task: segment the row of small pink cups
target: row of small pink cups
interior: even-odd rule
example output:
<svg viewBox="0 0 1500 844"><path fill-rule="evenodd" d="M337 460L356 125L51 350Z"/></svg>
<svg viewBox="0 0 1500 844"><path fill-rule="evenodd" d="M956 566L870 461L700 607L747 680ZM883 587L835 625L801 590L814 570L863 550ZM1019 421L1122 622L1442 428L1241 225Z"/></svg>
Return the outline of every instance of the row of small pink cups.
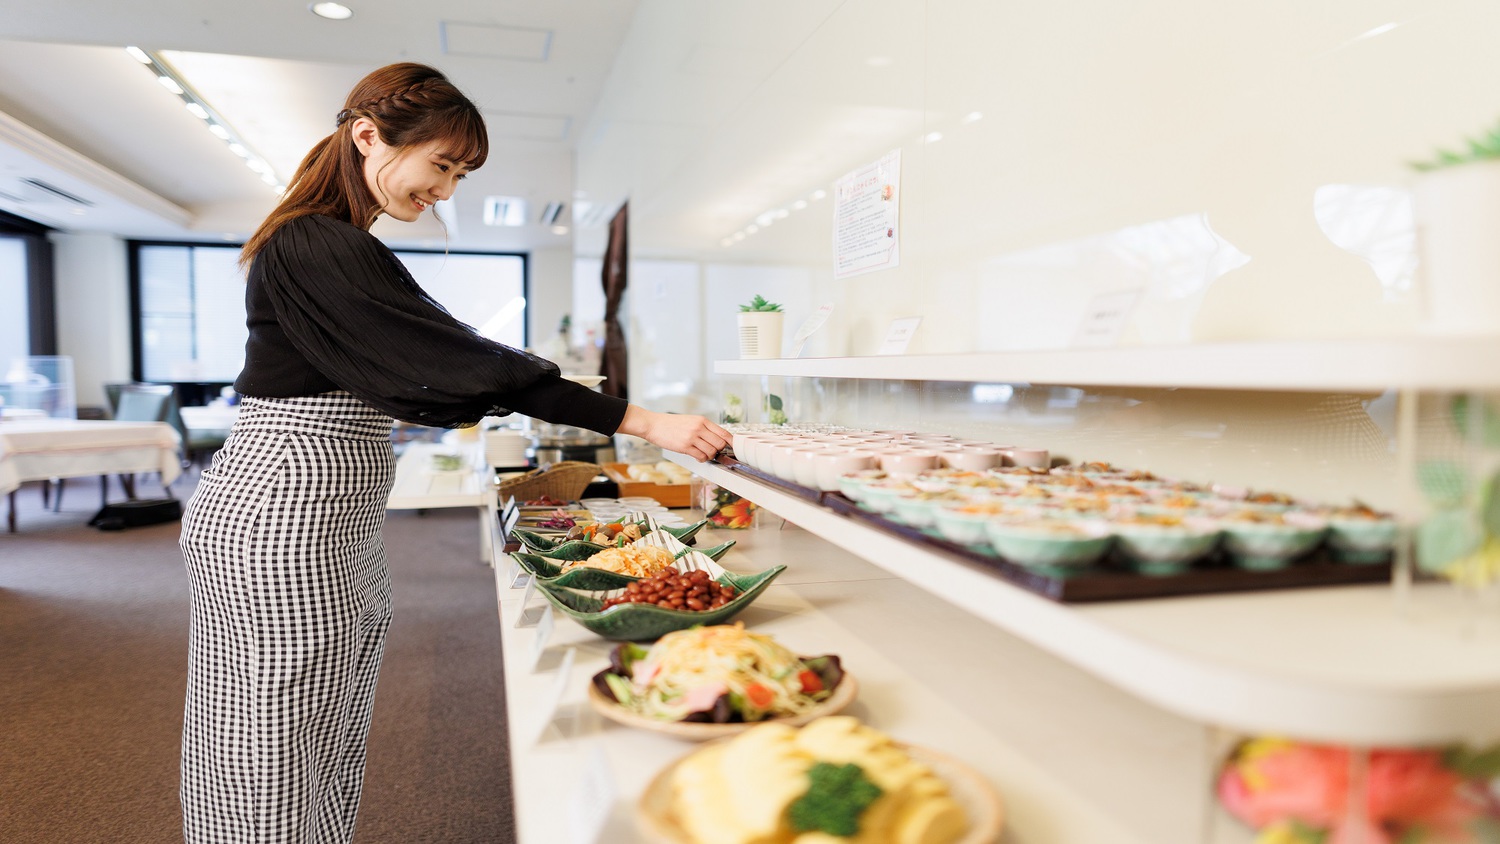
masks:
<svg viewBox="0 0 1500 844"><path fill-rule="evenodd" d="M1051 455L1044 449L1003 446L977 440L963 440L950 435L895 431L843 430L824 432L782 432L762 430L734 431L732 445L736 459L758 470L799 485L824 491L837 491L840 476L877 468L893 476L914 476L925 471L944 468L978 471L1005 466L1048 467Z"/></svg>

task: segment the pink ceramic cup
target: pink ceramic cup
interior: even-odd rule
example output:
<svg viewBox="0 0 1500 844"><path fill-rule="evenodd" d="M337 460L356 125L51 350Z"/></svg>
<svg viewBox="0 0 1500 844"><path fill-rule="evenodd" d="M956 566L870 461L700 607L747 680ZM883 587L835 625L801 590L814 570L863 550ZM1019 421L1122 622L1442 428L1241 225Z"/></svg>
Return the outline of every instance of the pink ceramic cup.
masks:
<svg viewBox="0 0 1500 844"><path fill-rule="evenodd" d="M1001 451L1009 464L1020 467L1039 468L1047 468L1050 464L1050 456L1048 451L1044 449L1026 448L1010 448Z"/></svg>
<svg viewBox="0 0 1500 844"><path fill-rule="evenodd" d="M877 453L881 469L895 477L911 476L937 468L939 459L938 452L924 449L890 449Z"/></svg>
<svg viewBox="0 0 1500 844"><path fill-rule="evenodd" d="M1002 465L1002 455L998 450L966 447L957 450L943 451L939 453L940 460L949 468L968 471L982 471Z"/></svg>
<svg viewBox="0 0 1500 844"><path fill-rule="evenodd" d="M791 481L799 485L811 488L817 488L817 481L815 473L814 456L826 450L820 445L791 449L789 459L792 475Z"/></svg>
<svg viewBox="0 0 1500 844"><path fill-rule="evenodd" d="M874 452L855 450L830 450L817 451L813 455L817 488L823 491L839 491L838 480L844 475L877 468L876 456Z"/></svg>

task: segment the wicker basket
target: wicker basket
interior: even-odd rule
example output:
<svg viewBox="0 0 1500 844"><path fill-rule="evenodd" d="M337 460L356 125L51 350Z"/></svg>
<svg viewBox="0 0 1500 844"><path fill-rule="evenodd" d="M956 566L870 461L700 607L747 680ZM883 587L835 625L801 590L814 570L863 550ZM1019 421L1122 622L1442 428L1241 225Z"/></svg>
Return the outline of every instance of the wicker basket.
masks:
<svg viewBox="0 0 1500 844"><path fill-rule="evenodd" d="M520 501L538 499L544 495L563 501L573 501L578 499L590 483L603 470L599 464L576 461L563 461L502 481L498 488L501 501L513 497Z"/></svg>

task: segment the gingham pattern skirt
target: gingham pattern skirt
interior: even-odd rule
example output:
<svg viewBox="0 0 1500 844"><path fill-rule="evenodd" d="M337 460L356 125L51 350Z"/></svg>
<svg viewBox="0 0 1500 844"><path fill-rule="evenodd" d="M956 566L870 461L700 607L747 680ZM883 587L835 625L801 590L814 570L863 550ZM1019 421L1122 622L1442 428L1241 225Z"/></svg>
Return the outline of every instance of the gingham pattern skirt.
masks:
<svg viewBox="0 0 1500 844"><path fill-rule="evenodd" d="M391 419L343 392L291 399L245 399L229 438L203 474L184 515L181 545L191 583L190 643L181 786L186 841L248 844L329 844L351 840L363 778L365 750L379 663L390 618L390 579L380 533L394 470L390 439Z"/></svg>

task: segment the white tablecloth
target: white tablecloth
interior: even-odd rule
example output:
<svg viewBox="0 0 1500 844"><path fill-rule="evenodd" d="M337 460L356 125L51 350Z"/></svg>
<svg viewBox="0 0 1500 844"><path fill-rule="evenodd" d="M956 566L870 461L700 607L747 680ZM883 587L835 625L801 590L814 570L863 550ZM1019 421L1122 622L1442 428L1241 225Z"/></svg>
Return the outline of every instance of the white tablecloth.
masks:
<svg viewBox="0 0 1500 844"><path fill-rule="evenodd" d="M160 472L164 483L170 483L181 474L180 437L169 424L158 422L121 422L88 420L26 419L0 422L0 496L13 491L24 481L50 478L145 472Z"/></svg>
<svg viewBox="0 0 1500 844"><path fill-rule="evenodd" d="M192 406L182 407L180 411L184 424L190 431L227 431L231 428L238 416L238 407L230 406L211 405L209 406Z"/></svg>

